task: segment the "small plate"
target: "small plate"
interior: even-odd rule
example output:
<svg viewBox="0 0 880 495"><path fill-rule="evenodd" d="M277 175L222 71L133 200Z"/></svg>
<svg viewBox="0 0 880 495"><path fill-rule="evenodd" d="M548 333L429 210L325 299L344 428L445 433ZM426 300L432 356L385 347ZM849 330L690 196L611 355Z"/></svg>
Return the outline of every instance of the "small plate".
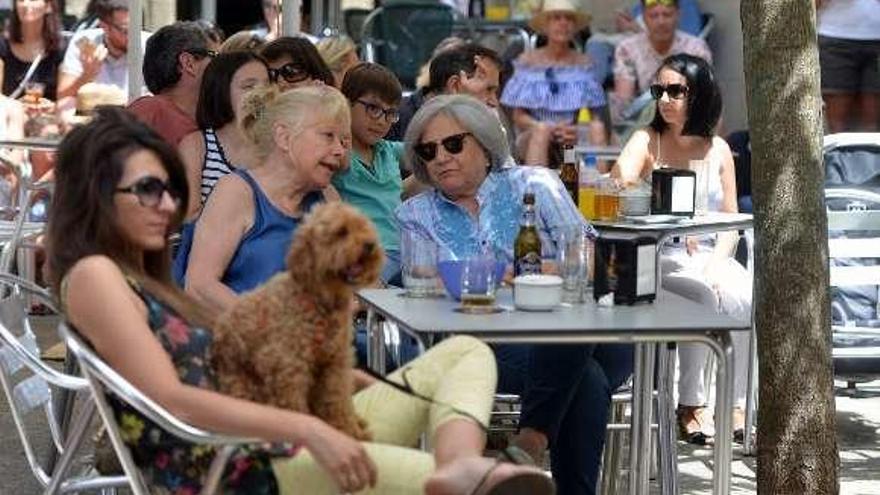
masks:
<svg viewBox="0 0 880 495"><path fill-rule="evenodd" d="M529 312L549 312L554 310L560 306L558 305L549 306L539 305L535 306L531 305L514 305L517 310Z"/></svg>
<svg viewBox="0 0 880 495"><path fill-rule="evenodd" d="M505 309L499 306L489 306L469 308L459 306L453 309L456 312L464 314L477 315L492 314L496 314L505 311Z"/></svg>
<svg viewBox="0 0 880 495"><path fill-rule="evenodd" d="M624 217L627 222L639 224L652 224L673 223L677 223L688 217L675 215L659 214L654 215L636 216L628 216Z"/></svg>

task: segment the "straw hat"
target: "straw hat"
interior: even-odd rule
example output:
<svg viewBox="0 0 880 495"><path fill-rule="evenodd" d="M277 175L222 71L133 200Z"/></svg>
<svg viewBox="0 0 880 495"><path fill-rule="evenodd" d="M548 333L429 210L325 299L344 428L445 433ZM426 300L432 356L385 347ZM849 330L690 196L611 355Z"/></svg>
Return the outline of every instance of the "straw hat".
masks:
<svg viewBox="0 0 880 495"><path fill-rule="evenodd" d="M536 31L540 32L544 32L546 27L546 23L550 14L560 12L568 13L574 17L575 25L575 30L578 31L586 27L589 23L591 16L581 10L574 0L544 0L540 10L532 18L529 23L529 26Z"/></svg>

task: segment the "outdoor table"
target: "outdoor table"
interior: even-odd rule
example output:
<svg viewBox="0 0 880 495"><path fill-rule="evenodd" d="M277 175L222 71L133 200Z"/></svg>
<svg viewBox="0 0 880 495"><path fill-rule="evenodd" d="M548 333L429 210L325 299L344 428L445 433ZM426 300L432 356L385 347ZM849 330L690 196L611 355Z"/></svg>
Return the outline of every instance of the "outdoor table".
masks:
<svg viewBox="0 0 880 495"><path fill-rule="evenodd" d="M55 151L60 143L61 139L28 138L22 138L24 139L0 140L0 148L25 149L33 151Z"/></svg>
<svg viewBox="0 0 880 495"><path fill-rule="evenodd" d="M449 298L407 298L401 289L365 289L358 292L358 298L367 307L368 359L370 367L382 373L385 363L383 336L378 324L378 315L393 322L424 345L433 336L439 334L456 334L473 336L487 342L534 344L641 343L698 342L708 345L719 359L716 374L716 411L730 411L733 395L733 359L730 331L750 331L750 324L719 314L699 304L668 292L659 292L654 303L629 306L599 307L590 296L584 304L562 306L551 312L526 312L513 310L511 289L502 289L497 296L497 303L506 310L493 314L479 315L458 313L454 309L460 304ZM651 448L650 414L652 395L651 385L634 388L631 445L631 472L630 493L647 495ZM721 495L729 492L732 435L729 414L719 414L715 453L714 494Z"/></svg>
<svg viewBox="0 0 880 495"><path fill-rule="evenodd" d="M623 149L619 146L595 146L589 145L585 146L580 145L573 147L577 156L581 156L589 154L595 155L597 159L601 159L616 160Z"/></svg>

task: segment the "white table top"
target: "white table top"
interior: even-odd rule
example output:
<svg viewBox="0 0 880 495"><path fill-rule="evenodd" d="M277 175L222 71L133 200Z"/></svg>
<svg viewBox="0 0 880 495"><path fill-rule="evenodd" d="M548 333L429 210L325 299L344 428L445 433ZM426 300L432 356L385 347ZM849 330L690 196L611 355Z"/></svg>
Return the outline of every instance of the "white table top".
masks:
<svg viewBox="0 0 880 495"><path fill-rule="evenodd" d="M613 222L595 221L590 223L600 231L624 231L636 233L663 233L673 235L682 235L748 229L753 226L753 215L744 213L709 213L709 214L690 217L683 217L676 222L647 224L622 221Z"/></svg>
<svg viewBox="0 0 880 495"><path fill-rule="evenodd" d="M630 306L599 307L591 298L584 304L560 307L550 312L530 312L513 310L511 289L500 290L497 297L498 304L506 311L488 315L465 314L453 311L460 304L450 298L420 299L403 297L401 289L365 289L358 292L359 298L380 313L417 334L446 333L468 334L488 338L514 337L525 334L566 338L587 333L634 341L645 340L658 340L649 338L668 333L683 334L704 334L708 331L719 330L748 331L751 327L749 321L740 321L725 315L719 315L699 304L662 290L653 303L642 303Z"/></svg>

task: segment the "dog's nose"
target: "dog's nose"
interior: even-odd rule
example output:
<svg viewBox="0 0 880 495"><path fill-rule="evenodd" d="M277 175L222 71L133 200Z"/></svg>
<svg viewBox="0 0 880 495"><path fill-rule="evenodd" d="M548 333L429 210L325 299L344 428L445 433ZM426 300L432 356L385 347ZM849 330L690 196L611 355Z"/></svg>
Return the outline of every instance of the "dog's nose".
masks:
<svg viewBox="0 0 880 495"><path fill-rule="evenodd" d="M368 255L373 253L373 252L376 248L376 244L373 242L365 242L363 246L363 251L364 255Z"/></svg>

